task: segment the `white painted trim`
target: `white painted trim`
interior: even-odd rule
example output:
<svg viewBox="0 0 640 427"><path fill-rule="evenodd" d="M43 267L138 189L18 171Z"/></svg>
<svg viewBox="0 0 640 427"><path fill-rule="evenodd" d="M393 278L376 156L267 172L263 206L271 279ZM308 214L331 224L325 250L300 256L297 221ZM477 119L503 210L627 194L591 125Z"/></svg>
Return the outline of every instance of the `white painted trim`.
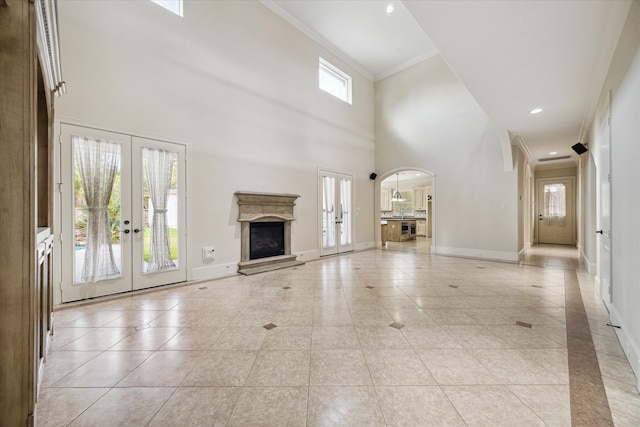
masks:
<svg viewBox="0 0 640 427"><path fill-rule="evenodd" d="M511 134L508 130L504 129L499 131L499 137L501 145L503 156L503 166L505 172L510 172L514 170L514 162L512 148L512 141Z"/></svg>
<svg viewBox="0 0 640 427"><path fill-rule="evenodd" d="M422 62L427 60L439 54L438 50L433 50L428 52L420 55L409 60L405 62L395 66L390 69L375 76L374 81L378 81L402 71Z"/></svg>
<svg viewBox="0 0 640 427"><path fill-rule="evenodd" d="M236 262L232 262L224 264L208 265L209 266L198 267L191 269L188 280L190 281L199 281L229 276L236 275L238 267Z"/></svg>
<svg viewBox="0 0 640 427"><path fill-rule="evenodd" d="M274 0L259 0L262 4L311 39L327 50L371 81L374 81L374 76L351 58L351 57L313 30L279 5Z"/></svg>
<svg viewBox="0 0 640 427"><path fill-rule="evenodd" d="M512 141L510 142L514 145L517 145L521 150L526 159L532 168L537 164L527 145L525 139L517 135L511 134Z"/></svg>
<svg viewBox="0 0 640 427"><path fill-rule="evenodd" d="M632 337L626 334L627 326L622 318L617 311L615 306L612 303L609 308L610 310L610 319L611 323L621 327L619 328L614 328L623 351L637 379L636 387L640 392L640 343L634 342Z"/></svg>
<svg viewBox="0 0 640 427"><path fill-rule="evenodd" d="M583 248L580 250L580 254L582 259L585 270L588 274L593 275L595 274L597 266L595 262L591 262L591 261L585 254Z"/></svg>
<svg viewBox="0 0 640 427"><path fill-rule="evenodd" d="M319 250L315 249L311 250L299 252L295 252L296 257L297 255L297 260L305 262L320 259L320 255Z"/></svg>
<svg viewBox="0 0 640 427"><path fill-rule="evenodd" d="M377 247L376 242L370 241L368 242L356 243L355 246L355 251L357 252L369 250L373 249ZM380 243L380 248L381 246L381 242L377 242Z"/></svg>
<svg viewBox="0 0 640 427"><path fill-rule="evenodd" d="M478 259L493 261L499 261L504 262L517 263L519 259L519 254L515 252L497 251L482 249L457 248L452 247L436 246L435 250L435 254L440 255L459 257L463 258Z"/></svg>

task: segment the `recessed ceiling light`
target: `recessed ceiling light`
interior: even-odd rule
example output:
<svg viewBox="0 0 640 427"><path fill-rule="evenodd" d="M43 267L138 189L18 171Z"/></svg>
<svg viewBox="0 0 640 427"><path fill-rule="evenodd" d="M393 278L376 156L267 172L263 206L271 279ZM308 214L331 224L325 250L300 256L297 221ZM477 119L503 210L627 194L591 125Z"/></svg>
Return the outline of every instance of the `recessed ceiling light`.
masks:
<svg viewBox="0 0 640 427"><path fill-rule="evenodd" d="M389 14L393 12L394 11L394 7L393 4L389 4L386 9L386 12Z"/></svg>
<svg viewBox="0 0 640 427"><path fill-rule="evenodd" d="M543 109L541 108L536 108L532 110L531 109L530 114L537 114L543 111Z"/></svg>
<svg viewBox="0 0 640 427"><path fill-rule="evenodd" d="M416 176L420 176L421 174L420 173L416 173Z"/></svg>
<svg viewBox="0 0 640 427"><path fill-rule="evenodd" d="M559 154L555 151L553 151L548 154L550 155L554 155Z"/></svg>

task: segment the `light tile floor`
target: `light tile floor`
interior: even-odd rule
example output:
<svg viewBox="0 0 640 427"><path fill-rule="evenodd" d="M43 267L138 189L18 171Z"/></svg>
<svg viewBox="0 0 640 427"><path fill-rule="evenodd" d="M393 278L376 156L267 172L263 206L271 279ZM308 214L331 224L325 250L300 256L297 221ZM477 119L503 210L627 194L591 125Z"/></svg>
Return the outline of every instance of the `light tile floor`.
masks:
<svg viewBox="0 0 640 427"><path fill-rule="evenodd" d="M41 388L37 411L37 426L386 426L478 426L571 425L570 397L564 303L564 268L576 268L609 403L616 426L640 426L640 403L635 378L607 322L607 311L594 292L593 279L580 270L575 249L547 247L532 249L522 265L427 255L427 238L388 250L375 250L324 259L295 268L247 277L239 276L186 286L169 288L56 311L56 329Z"/></svg>

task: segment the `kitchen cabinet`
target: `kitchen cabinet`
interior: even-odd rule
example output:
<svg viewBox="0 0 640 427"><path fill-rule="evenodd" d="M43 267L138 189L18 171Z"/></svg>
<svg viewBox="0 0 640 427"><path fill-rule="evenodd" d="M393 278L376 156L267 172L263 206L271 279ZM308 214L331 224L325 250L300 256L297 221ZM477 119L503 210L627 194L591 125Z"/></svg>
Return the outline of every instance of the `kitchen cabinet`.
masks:
<svg viewBox="0 0 640 427"><path fill-rule="evenodd" d="M414 210L422 211L426 210L427 204L427 187L416 187L413 191L413 206Z"/></svg>
<svg viewBox="0 0 640 427"><path fill-rule="evenodd" d="M416 235L419 236L425 236L426 238L427 232L427 224L426 220L417 220L416 223Z"/></svg>
<svg viewBox="0 0 640 427"><path fill-rule="evenodd" d="M37 268L35 288L35 318L34 330L35 368L33 381L33 385L36 395L43 376L44 368L53 331L54 322L53 311L53 261L52 254L54 237L51 233L49 228L45 227L38 228L36 253L37 261Z"/></svg>
<svg viewBox="0 0 640 427"><path fill-rule="evenodd" d="M380 202L380 210L383 212L388 212L393 210L393 204L392 200L393 196L393 189L381 189Z"/></svg>

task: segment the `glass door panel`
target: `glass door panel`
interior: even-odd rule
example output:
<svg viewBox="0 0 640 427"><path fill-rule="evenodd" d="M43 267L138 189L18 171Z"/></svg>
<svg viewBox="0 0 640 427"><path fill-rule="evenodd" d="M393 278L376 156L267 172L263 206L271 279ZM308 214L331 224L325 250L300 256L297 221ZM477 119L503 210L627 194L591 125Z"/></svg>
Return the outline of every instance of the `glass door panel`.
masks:
<svg viewBox="0 0 640 427"><path fill-rule="evenodd" d="M352 197L351 186L352 182L350 177L341 176L339 180L340 184L340 244L343 249L352 245L352 224L351 205Z"/></svg>
<svg viewBox="0 0 640 427"><path fill-rule="evenodd" d="M185 149L183 145L135 137L132 144L133 154L133 180L140 185L133 189L134 209L137 214L134 222L139 225L134 231L134 289L140 289L163 284L186 281L186 272L185 263L180 261L185 253L185 233L186 229L183 225L185 216L184 170L185 162Z"/></svg>
<svg viewBox="0 0 640 427"><path fill-rule="evenodd" d="M336 224L335 193L335 177L325 175L321 177L322 183L322 250L330 250L336 247Z"/></svg>
<svg viewBox="0 0 640 427"><path fill-rule="evenodd" d="M119 143L73 135L72 139L74 158L74 248L75 252L74 263L74 284L93 282L120 277L121 261L120 238L121 206L120 193L121 176L120 171L121 147Z"/></svg>
<svg viewBox="0 0 640 427"><path fill-rule="evenodd" d="M124 148L130 146L130 137L125 135L63 124L61 128L61 219L62 303L131 290L131 268L129 260L131 256L131 236L128 224L131 210L130 197L130 181L126 173L130 168L130 160Z"/></svg>

